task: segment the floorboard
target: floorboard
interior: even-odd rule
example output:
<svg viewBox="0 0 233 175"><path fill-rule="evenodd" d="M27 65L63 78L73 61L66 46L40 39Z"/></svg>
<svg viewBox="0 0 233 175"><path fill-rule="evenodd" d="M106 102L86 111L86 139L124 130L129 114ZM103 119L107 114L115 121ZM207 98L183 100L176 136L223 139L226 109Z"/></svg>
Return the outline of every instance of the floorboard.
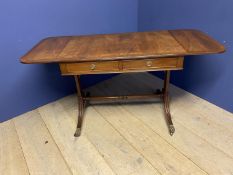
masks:
<svg viewBox="0 0 233 175"><path fill-rule="evenodd" d="M40 175L42 174L46 175L57 174L70 175L71 173L69 168L63 158L53 139L48 131L37 110L35 110L22 115L18 117L13 120L16 128L23 151L28 167L30 174Z"/></svg>
<svg viewBox="0 0 233 175"><path fill-rule="evenodd" d="M152 130L122 107L123 105L112 104L114 105L98 105L94 106L95 110L102 116L124 136L144 157L162 174L175 174L179 175L184 174L207 174L186 157L178 151ZM105 89L104 93L109 95L113 92L118 94L119 90L118 87L115 91L111 89L111 92ZM92 93L94 90L103 92L103 89L97 87L94 89L92 89ZM130 88L124 88L129 92ZM119 85L120 82L114 81Z"/></svg>
<svg viewBox="0 0 233 175"><path fill-rule="evenodd" d="M175 116L174 120L176 120L185 126L188 126L188 128L199 136L207 141L214 146L233 158L233 150L231 149L233 146L233 115L230 113L200 98L189 93L174 86L171 86L171 92L172 97L171 104L171 110ZM148 81L154 80L154 82L162 84L162 82L158 78L152 77L147 73L142 80L142 84L147 85L147 88L152 88L152 83L148 83ZM137 78L134 75L133 78ZM127 78L124 80L127 81Z"/></svg>
<svg viewBox="0 0 233 175"><path fill-rule="evenodd" d="M11 120L0 124L0 174L7 175L17 175L15 174L22 175L28 175L29 173L27 166L19 141L15 128L14 124Z"/></svg>
<svg viewBox="0 0 233 175"><path fill-rule="evenodd" d="M88 175L113 175L114 173L104 160L102 156L98 152L95 148L86 137L87 136L83 135L79 138L75 138L73 135L76 127L76 123L68 114L63 107L59 102L56 102L39 108L39 111L49 130L60 150L65 159L69 165L71 169L73 174Z"/></svg>
<svg viewBox="0 0 233 175"><path fill-rule="evenodd" d="M167 129L164 117L162 104L155 103L151 104L146 104L140 108L136 105L124 105L124 108L132 113L138 119L145 123L179 150L194 162L201 168L210 174L232 174L233 170L232 164L233 164L231 156L232 156L230 148L233 140L233 136L228 132L223 132L224 128L219 126L216 128L214 124L206 123L202 121L201 125L197 125L194 121L192 123L192 118L202 113L206 114L205 107L197 113L193 112L195 111L190 112L190 107L189 110L185 110L186 108L181 105L171 108L176 110L171 110L175 127L179 129L183 129L183 131L176 131L175 138L178 136L183 138L178 143L179 139L173 139L166 133ZM147 89L153 89L153 85L160 86L162 82L155 78L150 75L146 75L139 80L144 80L138 85L143 85L147 84L149 88ZM122 83L126 89L130 89L128 83L125 83L129 81L127 76L123 75L122 78L118 77L118 80L115 80L116 83ZM183 91L184 95L180 90L180 96L171 99L175 100L179 97L181 102L181 98L188 95L192 95ZM145 87L134 85L134 91L139 91ZM136 80L137 78L135 74L129 77ZM175 86L171 87L171 92L176 91ZM198 100L196 103L197 105L200 99L200 98L194 98ZM182 142L183 141L189 141L189 144ZM207 105L209 103L201 102ZM190 99L194 99L190 97L186 97ZM176 102L172 101L172 105ZM196 128L196 130L192 130L192 128ZM228 119L229 122L229 116L226 116ZM226 151L229 154L225 154ZM145 110L140 110L143 108ZM223 115L218 116L222 117ZM133 81L134 83L137 81ZM190 106L192 106L191 102ZM190 122L183 122L188 121Z"/></svg>
<svg viewBox="0 0 233 175"><path fill-rule="evenodd" d="M210 103L175 86L171 85L170 89L171 99L171 113L176 131L173 137L170 136L168 130L164 117L163 105L160 103L161 99L143 101L139 102L135 101L131 101L114 103L100 103L92 102L85 112L85 118L81 137L77 138L73 137L77 120L77 98L75 94L66 97L19 116L9 121L0 124L0 174L14 175L23 174L39 175L43 174L51 174L96 175L184 175L188 174L233 175L233 114L222 109ZM121 74L87 89L93 95L124 95L138 93L144 94L156 92L156 88L162 88L162 81L148 73L132 73L128 74Z"/></svg>
<svg viewBox="0 0 233 175"><path fill-rule="evenodd" d="M131 174L159 174L155 168L153 168L149 162L143 158L143 156L139 153L119 134L115 128L114 128L107 122L95 111L93 107L89 107L86 111L83 131L83 135L86 135L91 142L97 149L116 174L126 175ZM70 116L76 121L77 109L72 107L67 107Z"/></svg>

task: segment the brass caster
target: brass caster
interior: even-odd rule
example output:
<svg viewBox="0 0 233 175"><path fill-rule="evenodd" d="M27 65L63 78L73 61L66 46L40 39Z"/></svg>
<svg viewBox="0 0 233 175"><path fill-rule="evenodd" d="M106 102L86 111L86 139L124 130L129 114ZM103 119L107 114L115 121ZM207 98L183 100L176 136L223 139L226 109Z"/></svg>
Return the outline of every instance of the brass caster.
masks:
<svg viewBox="0 0 233 175"><path fill-rule="evenodd" d="M75 137L79 137L81 134L81 128L77 128L75 133L74 136Z"/></svg>
<svg viewBox="0 0 233 175"><path fill-rule="evenodd" d="M174 132L175 134L175 129L173 125L169 125L169 131L171 136L173 136Z"/></svg>

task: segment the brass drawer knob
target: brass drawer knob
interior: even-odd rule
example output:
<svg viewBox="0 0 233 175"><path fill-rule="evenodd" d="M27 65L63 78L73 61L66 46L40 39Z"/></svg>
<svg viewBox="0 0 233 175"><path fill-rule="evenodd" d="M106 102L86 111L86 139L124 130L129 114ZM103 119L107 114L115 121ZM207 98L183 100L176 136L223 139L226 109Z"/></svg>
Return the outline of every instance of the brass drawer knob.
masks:
<svg viewBox="0 0 233 175"><path fill-rule="evenodd" d="M146 61L146 65L149 67L153 66L152 65L152 61Z"/></svg>
<svg viewBox="0 0 233 175"><path fill-rule="evenodd" d="M96 66L95 64L91 64L90 69L93 70L97 67Z"/></svg>

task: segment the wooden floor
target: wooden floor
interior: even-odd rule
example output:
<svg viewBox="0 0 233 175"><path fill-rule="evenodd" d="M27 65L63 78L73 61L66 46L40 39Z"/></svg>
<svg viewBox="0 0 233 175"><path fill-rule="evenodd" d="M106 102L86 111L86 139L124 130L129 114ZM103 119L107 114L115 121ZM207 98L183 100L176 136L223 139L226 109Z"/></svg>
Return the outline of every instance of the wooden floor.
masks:
<svg viewBox="0 0 233 175"><path fill-rule="evenodd" d="M86 109L85 118L82 136L79 138L73 138L77 120L77 100L75 95L69 96L0 124L0 175L25 175L29 174L34 175L64 175L68 174L81 175L111 175L115 174L122 175L177 175L200 174L223 175L233 175L233 114L225 111L193 95L171 85L171 112L176 130L175 136L171 137L168 132L164 118L163 107L161 103L157 100L141 103L134 102L128 103L93 104ZM161 87L161 81L149 74L141 73L143 74L123 74L101 83L96 86L89 89L92 94L128 94L138 92L153 92L157 87Z"/></svg>

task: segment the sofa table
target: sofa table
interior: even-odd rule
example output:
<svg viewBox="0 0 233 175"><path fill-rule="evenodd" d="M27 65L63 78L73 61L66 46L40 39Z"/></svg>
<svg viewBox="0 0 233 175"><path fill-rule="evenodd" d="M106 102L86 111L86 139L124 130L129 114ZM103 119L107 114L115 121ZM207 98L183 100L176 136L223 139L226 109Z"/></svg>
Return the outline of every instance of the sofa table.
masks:
<svg viewBox="0 0 233 175"><path fill-rule="evenodd" d="M21 62L26 64L43 63L57 63L59 64L62 75L71 75L75 77L78 99L78 122L76 131L74 135L76 137L80 136L81 132L82 123L84 115L84 111L87 101L92 100L140 99L149 98L161 98L164 104L165 116L170 135L173 135L175 131L172 121L169 108L169 98L168 91L170 75L170 71L183 69L184 57L190 55L200 55L222 53L225 51L224 46L199 30L165 30L163 31L138 32L130 33L93 35L85 36L68 36L50 37L45 39L40 42L25 55L21 58ZM140 72L145 72L148 71L165 71L164 85L162 90L158 90L153 94L138 95L118 96L92 96L88 93L84 93L81 87L80 80L80 76L86 74L100 74L117 73Z"/></svg>

